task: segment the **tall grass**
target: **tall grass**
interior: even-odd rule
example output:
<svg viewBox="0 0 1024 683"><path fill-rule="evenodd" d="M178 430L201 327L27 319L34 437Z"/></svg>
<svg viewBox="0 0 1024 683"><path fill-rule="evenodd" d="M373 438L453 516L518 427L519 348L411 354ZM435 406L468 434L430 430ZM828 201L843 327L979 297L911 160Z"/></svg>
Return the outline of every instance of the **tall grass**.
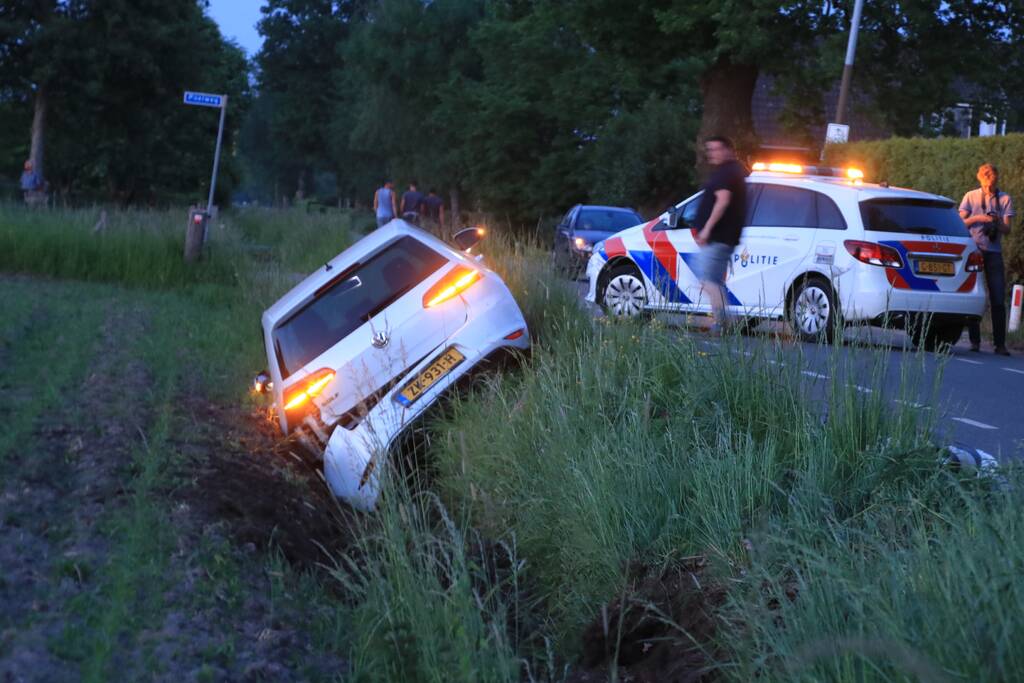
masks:
<svg viewBox="0 0 1024 683"><path fill-rule="evenodd" d="M778 342L750 346L731 338L714 348L658 319L650 323L595 322L577 305L578 292L551 273L541 248L494 232L482 246L488 264L502 274L524 311L536 344L522 369L482 383L430 427L428 484L412 485L405 476L388 476L381 510L360 526L358 543L334 571L346 592L353 669L357 680L506 680L559 677L559 662L574 662L580 632L626 584L633 566L665 566L695 554L709 559L708 577L728 589L713 648L716 675L739 680L1008 680L1024 665L1013 644L1021 637L1024 600L1017 578L1024 563L1024 510L1018 474L1010 491L940 470L932 430L933 412L912 407L929 380L920 364L904 362L898 388L888 384L890 352L859 348L858 359L871 361L870 379L857 378L850 354L839 347L826 351L828 383L809 389L802 354ZM238 385L244 364L261 360L256 325L260 311L304 273L354 240L352 219L285 212L228 214L214 232L212 257L196 271L179 270L178 216L140 212L114 216L103 237L91 234L91 217L32 214L0 210L0 268L165 288L165 313L180 311L182 341L202 349L200 373L227 387ZM109 250L92 243L113 239Z"/></svg>
<svg viewBox="0 0 1024 683"><path fill-rule="evenodd" d="M227 213L222 219L211 223L208 246L199 264L184 264L183 251L187 212L171 210L106 209L84 210L32 210L16 204L0 205L0 270L163 289L208 285L235 287L265 272L305 273L338 253L356 238L352 225L362 223L351 213L324 215L296 211L266 211L256 209Z"/></svg>

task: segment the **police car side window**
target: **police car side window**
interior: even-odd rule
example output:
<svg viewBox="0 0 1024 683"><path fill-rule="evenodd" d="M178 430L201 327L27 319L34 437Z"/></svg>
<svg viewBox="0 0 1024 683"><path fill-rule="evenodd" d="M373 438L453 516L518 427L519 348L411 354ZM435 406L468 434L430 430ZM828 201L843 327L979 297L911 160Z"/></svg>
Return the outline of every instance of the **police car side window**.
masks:
<svg viewBox="0 0 1024 683"><path fill-rule="evenodd" d="M686 226L687 227L692 226L696 220L700 202L703 193L701 193L682 208L681 220L679 222L680 227Z"/></svg>
<svg viewBox="0 0 1024 683"><path fill-rule="evenodd" d="M778 185L765 184L759 196L750 226L785 227L802 227L813 228L817 227L817 212L815 192L804 189Z"/></svg>
<svg viewBox="0 0 1024 683"><path fill-rule="evenodd" d="M763 184L759 183L752 183L748 182L746 190L746 214L744 220L744 226L748 226L752 225L753 215Z"/></svg>
<svg viewBox="0 0 1024 683"><path fill-rule="evenodd" d="M817 197L818 228L844 230L848 227L838 207L831 198L822 193L816 193Z"/></svg>

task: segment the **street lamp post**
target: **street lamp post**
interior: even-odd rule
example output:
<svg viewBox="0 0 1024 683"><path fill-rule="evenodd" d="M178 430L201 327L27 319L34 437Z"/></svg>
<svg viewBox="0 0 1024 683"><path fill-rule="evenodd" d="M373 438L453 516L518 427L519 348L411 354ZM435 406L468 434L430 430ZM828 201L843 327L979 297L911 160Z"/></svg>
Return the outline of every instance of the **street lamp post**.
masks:
<svg viewBox="0 0 1024 683"><path fill-rule="evenodd" d="M863 5L863 0L855 0L854 10L851 25L839 94L835 122L839 124L844 123L850 84L852 74L859 27L861 20Z"/></svg>

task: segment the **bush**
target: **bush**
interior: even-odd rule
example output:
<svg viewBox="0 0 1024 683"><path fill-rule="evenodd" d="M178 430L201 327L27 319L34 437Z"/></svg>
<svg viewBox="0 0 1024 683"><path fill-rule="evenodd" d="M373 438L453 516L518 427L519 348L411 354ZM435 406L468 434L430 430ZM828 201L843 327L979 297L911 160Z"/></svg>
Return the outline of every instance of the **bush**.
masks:
<svg viewBox="0 0 1024 683"><path fill-rule="evenodd" d="M923 139L894 138L880 141L854 143L829 147L826 158L829 163L840 165L851 164L863 168L867 178L943 195L959 202L966 191L977 188L976 172L979 165L985 162L993 163L1000 169L1000 188L1012 196L1019 212L1024 198L1024 134L965 139L957 138ZM1003 249L1009 280L1024 280L1024 239L1019 228L1007 238Z"/></svg>

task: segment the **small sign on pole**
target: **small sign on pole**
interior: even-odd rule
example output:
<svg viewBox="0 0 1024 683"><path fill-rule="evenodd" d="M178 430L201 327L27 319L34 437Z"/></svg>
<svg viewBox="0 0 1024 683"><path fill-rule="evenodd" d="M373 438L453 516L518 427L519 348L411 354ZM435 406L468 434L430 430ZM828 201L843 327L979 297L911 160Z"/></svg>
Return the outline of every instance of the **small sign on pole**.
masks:
<svg viewBox="0 0 1024 683"><path fill-rule="evenodd" d="M226 102L226 96L217 94L212 94L199 92L185 91L183 99L184 104L217 108L221 108Z"/></svg>
<svg viewBox="0 0 1024 683"><path fill-rule="evenodd" d="M220 109L219 126L217 135L209 195L206 209L201 221L194 221L195 213L190 214L189 230L194 231L198 225L201 230L201 237L200 246L205 242L208 222L212 212L225 120L228 99L227 95L206 93L190 91L185 91L182 102L187 105L200 106ZM189 260L188 247L186 243L186 260Z"/></svg>
<svg viewBox="0 0 1024 683"><path fill-rule="evenodd" d="M849 134L849 125L836 123L828 123L827 127L825 144L844 144L848 142Z"/></svg>

